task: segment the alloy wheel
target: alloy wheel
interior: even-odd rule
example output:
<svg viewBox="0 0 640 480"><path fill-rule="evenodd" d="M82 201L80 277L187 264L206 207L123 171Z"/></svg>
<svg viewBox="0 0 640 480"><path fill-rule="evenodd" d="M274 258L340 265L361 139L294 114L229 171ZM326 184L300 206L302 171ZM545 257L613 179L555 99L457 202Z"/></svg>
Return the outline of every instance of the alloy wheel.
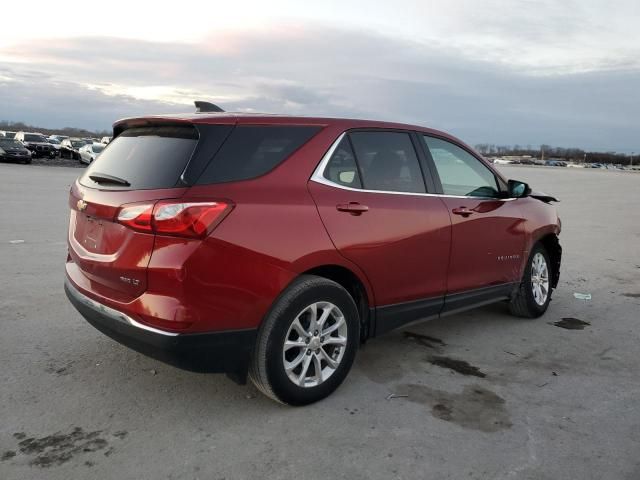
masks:
<svg viewBox="0 0 640 480"><path fill-rule="evenodd" d="M531 283L533 296L535 301L539 306L543 306L546 302L549 294L549 272L546 260L543 254L539 252L533 256L531 267Z"/></svg>
<svg viewBox="0 0 640 480"><path fill-rule="evenodd" d="M289 328L283 346L283 361L285 370L288 377L294 384L300 387L314 387L321 384L334 374L343 359L347 344L348 329L346 320L341 310L332 303L323 301L311 304L301 311L295 318Z"/></svg>

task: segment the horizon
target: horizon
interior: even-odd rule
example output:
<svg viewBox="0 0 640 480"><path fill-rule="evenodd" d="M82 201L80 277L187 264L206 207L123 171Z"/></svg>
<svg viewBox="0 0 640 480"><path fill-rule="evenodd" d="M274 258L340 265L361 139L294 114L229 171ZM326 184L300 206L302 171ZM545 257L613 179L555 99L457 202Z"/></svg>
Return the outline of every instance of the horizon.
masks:
<svg viewBox="0 0 640 480"><path fill-rule="evenodd" d="M507 148L509 152L518 151L525 151L527 152L540 151L548 149L554 150L558 149L571 150L577 150L584 153L591 154L611 154L628 156L633 155L635 159L636 153L640 154L633 149L628 152L618 151L590 150L586 150L578 146L573 146L553 145L545 143L528 143L523 145L517 144L507 144L480 142L469 145L481 153L479 146L484 145L489 147L502 148ZM33 129L32 133L40 133L39 130L47 130L57 132L52 134L63 134L67 130L71 130L82 131L100 136L113 133L112 129L96 130L86 129L82 127L64 126L66 127L48 127L44 126L30 125L20 121L13 121L0 119L0 127L5 124L12 126L15 125L23 125L29 129ZM486 156L500 155L498 152L491 152L481 155ZM177 114L188 114L193 112L180 112ZM242 112L224 112L227 113L244 113ZM265 114L265 112L255 112L259 114ZM307 116L312 117L309 115L300 115L303 117ZM506 153L507 156L512 153Z"/></svg>
<svg viewBox="0 0 640 480"><path fill-rule="evenodd" d="M408 1L372 8L362 0L346 3L330 1L317 5L301 5L295 2L242 2L233 6L194 2L194 8L153 12L153 22L146 22L147 8L118 1L107 11L75 1L60 1L60 10L65 12L65 28L51 28L49 16L35 13L27 30L18 22L9 22L0 33L0 118L50 129L75 128L107 132L119 117L193 111L193 99L209 100L230 111L367 118L423 125L450 132L469 144L539 145L628 154L640 151L640 129L637 125L640 97L640 31L634 23L640 15L640 4L630 0L618 2L615 9L598 0L558 2L543 0L514 4L505 0L491 0L482 4L468 0L459 0L443 5L436 1ZM10 4L3 9L9 18L21 18L20 5ZM210 21L193 21L193 10Z"/></svg>

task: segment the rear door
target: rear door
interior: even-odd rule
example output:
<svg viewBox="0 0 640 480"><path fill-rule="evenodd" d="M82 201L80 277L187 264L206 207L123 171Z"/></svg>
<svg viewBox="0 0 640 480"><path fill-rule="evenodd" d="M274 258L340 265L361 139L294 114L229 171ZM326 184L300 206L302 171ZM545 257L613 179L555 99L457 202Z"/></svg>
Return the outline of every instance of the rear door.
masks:
<svg viewBox="0 0 640 480"><path fill-rule="evenodd" d="M122 205L181 197L188 190L181 178L198 145L199 131L191 124L129 128L114 139L72 187L70 197L69 254L73 264L72 269L79 276L83 276L95 292L124 301L137 296L146 290L147 283L146 271L154 246L154 234L132 230L114 221ZM231 127L221 126L227 132Z"/></svg>
<svg viewBox="0 0 640 480"><path fill-rule="evenodd" d="M316 203L323 222L333 242L342 255L355 263L364 271L374 290L376 305L385 307L378 309L377 333L394 328L405 321L438 313L442 305L442 297L446 290L446 276L450 244L450 222L448 212L438 197L428 195L420 163L414 147L415 137L406 131L357 131L345 134L334 143L309 182L309 188Z"/></svg>
<svg viewBox="0 0 640 480"><path fill-rule="evenodd" d="M452 227L452 244L447 289L449 295L481 288L502 285L519 280L521 259L525 244L524 220L517 199L504 198L500 192L501 188L498 178L484 163L462 147L444 139L426 135L419 135L430 156L431 165L437 173L436 181L440 183L443 201L446 205L451 217Z"/></svg>

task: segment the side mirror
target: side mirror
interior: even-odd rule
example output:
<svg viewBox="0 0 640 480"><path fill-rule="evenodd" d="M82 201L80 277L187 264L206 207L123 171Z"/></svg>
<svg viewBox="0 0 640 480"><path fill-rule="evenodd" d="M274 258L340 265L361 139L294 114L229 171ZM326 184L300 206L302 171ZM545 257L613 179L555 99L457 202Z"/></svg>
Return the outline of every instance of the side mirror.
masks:
<svg viewBox="0 0 640 480"><path fill-rule="evenodd" d="M532 192L528 184L520 181L514 180L508 180L508 192L510 198L520 198L528 196Z"/></svg>

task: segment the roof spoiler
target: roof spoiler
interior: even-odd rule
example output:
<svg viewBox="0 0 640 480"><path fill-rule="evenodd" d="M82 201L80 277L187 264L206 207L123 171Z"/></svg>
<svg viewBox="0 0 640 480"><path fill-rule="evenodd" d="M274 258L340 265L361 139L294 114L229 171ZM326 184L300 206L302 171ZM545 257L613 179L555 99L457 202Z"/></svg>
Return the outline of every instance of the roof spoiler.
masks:
<svg viewBox="0 0 640 480"><path fill-rule="evenodd" d="M218 106L212 103L203 101L194 101L194 102L196 109L196 113L215 112L224 112L224 110Z"/></svg>

